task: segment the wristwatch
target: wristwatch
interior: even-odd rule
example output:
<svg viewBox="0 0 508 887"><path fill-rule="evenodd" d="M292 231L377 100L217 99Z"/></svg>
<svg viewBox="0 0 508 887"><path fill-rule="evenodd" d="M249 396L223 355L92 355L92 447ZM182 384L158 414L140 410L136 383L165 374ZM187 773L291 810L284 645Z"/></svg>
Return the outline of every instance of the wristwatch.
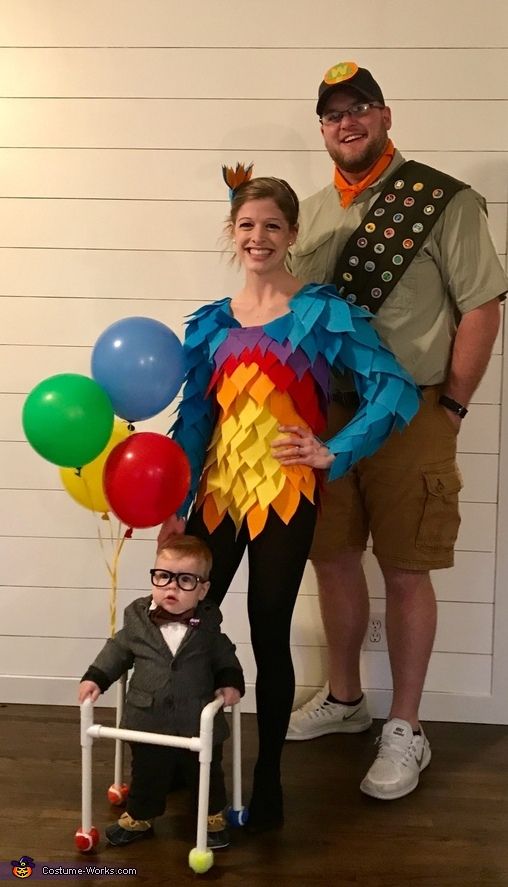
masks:
<svg viewBox="0 0 508 887"><path fill-rule="evenodd" d="M439 404L456 414L462 419L467 415L468 409L464 406L455 400L446 395L442 394L439 398Z"/></svg>

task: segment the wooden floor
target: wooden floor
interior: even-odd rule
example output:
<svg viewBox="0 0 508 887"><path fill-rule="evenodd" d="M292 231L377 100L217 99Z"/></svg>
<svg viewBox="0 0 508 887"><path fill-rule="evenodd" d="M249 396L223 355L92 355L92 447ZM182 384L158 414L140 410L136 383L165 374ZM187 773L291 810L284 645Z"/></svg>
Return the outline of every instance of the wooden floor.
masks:
<svg viewBox="0 0 508 887"><path fill-rule="evenodd" d="M313 887L356 885L370 887L508 887L508 727L430 723L426 725L434 756L416 791L406 798L388 803L366 798L357 788L372 759L378 724L365 734L354 736L330 736L304 743L287 743L284 754L286 825L282 831L254 838L236 829L230 849L215 854L215 866L205 875L196 877L187 866L188 851L195 844L195 822L184 791L169 796L167 815L156 822L157 837L122 849L106 846L103 839L95 857L81 856L74 851L73 833L80 824L80 753L77 709L66 707L4 705L0 707L0 780L2 812L0 839L0 882L4 879L8 861L29 854L37 863L119 865L137 868L137 878L81 878L81 885L217 883L226 887ZM105 826L119 814L106 801L105 790L112 780L112 741L100 740L94 744L94 822L103 836ZM253 715L242 716L244 774L246 797L255 753L255 727ZM100 708L95 720L112 725L112 712Z"/></svg>

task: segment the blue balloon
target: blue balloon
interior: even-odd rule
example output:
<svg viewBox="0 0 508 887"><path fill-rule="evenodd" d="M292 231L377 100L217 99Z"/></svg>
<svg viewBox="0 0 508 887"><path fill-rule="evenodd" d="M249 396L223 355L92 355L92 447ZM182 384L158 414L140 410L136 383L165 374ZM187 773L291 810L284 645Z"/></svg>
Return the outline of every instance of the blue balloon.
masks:
<svg viewBox="0 0 508 887"><path fill-rule="evenodd" d="M116 415L131 422L143 420L158 414L172 401L182 385L184 377L184 356L183 347L177 336L163 323L147 317L128 317L115 322L104 331L96 342L92 354L91 371L94 379L109 395Z"/></svg>

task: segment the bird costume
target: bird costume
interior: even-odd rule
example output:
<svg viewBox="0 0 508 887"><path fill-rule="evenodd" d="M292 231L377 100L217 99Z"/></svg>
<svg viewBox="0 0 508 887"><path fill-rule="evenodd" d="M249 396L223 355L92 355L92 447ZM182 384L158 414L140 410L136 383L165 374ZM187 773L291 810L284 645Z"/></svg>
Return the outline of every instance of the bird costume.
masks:
<svg viewBox="0 0 508 887"><path fill-rule="evenodd" d="M402 430L419 409L419 391L411 378L382 343L369 322L371 315L363 309L346 303L332 285L306 284L289 300L287 313L263 326L244 327L234 318L229 297L203 306L188 319L184 346L188 374L172 435L189 456L192 476L191 489L180 513L186 513L197 494L196 508L202 507L203 518L210 534L229 513L238 531L245 520L252 540L264 529L270 507L288 525L303 497L316 503L318 473L307 465L282 465L271 453L271 443L279 436L278 425L298 425L318 436L326 426L330 370L336 373L352 372L361 404L350 423L325 444L335 457L328 472L329 481L342 476L360 459L372 455L394 429Z"/></svg>
<svg viewBox="0 0 508 887"><path fill-rule="evenodd" d="M280 435L279 426L296 426L320 436L326 425L330 373L352 373L359 397L359 408L350 423L326 443L334 457L327 476L332 480L344 474L357 460L374 453L393 429L402 429L418 410L419 392L412 380L382 343L369 322L371 314L341 299L334 285L306 284L288 300L286 313L264 325L245 327L234 317L229 298L207 304L188 318L185 340L186 380L172 435L188 455L191 466L191 489L180 513L185 514L194 502L186 529L206 542L213 556L209 595L221 606L246 549L249 567L246 593L252 649L256 665L256 711L259 743L249 810L250 829L263 830L280 826L284 819L280 763L294 695L295 679L290 646L291 620L314 533L321 472L301 463L283 464L273 455L271 444ZM286 219L298 216L298 197L284 179L263 178L250 184L251 167L241 170L238 164L235 176L224 176L233 196L232 225L239 208L251 200L270 198L270 194Z"/></svg>

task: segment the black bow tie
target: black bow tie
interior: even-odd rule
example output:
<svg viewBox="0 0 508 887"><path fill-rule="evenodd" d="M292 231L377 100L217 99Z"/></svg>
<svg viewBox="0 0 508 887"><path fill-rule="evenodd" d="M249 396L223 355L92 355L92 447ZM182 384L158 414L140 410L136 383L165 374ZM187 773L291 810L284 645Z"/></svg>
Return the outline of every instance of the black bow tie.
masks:
<svg viewBox="0 0 508 887"><path fill-rule="evenodd" d="M170 623L182 623L186 625L192 624L194 626L199 624L199 620L194 617L195 611L195 607L178 614L169 612L160 606L158 606L154 609L150 610L148 614L151 621L158 626Z"/></svg>

